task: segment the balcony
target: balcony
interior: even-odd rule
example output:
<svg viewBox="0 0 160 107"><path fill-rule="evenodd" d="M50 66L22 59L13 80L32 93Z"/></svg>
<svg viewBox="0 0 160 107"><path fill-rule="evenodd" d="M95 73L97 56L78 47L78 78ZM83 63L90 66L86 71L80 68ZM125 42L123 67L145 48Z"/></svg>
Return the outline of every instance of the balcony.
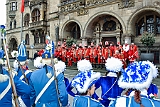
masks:
<svg viewBox="0 0 160 107"><path fill-rule="evenodd" d="M9 11L9 18L14 19L16 15L16 11Z"/></svg>
<svg viewBox="0 0 160 107"><path fill-rule="evenodd" d="M43 21L38 21L30 23L29 25L29 29L31 29L31 30L36 28L37 29L42 28L47 26L47 21L45 21L41 20Z"/></svg>

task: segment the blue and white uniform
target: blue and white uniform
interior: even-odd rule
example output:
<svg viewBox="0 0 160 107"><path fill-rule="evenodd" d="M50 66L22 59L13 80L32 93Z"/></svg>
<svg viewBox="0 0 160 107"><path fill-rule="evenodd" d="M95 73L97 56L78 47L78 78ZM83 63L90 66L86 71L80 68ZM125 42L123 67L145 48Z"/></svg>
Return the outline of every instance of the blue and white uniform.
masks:
<svg viewBox="0 0 160 107"><path fill-rule="evenodd" d="M121 96L121 94L123 90L123 89L118 86L118 78L117 76L118 72L122 70L122 65L123 67L122 61L119 60L119 59L111 57L112 58L108 58L106 61L106 65L105 63L106 68L109 73L106 75L108 76L100 77L95 84L96 89L99 89L97 88L101 87L101 92L102 90L101 96L99 96L95 93L92 97L96 99L98 99L100 97L102 100L99 101L106 107L108 107L108 106L112 100L116 99L118 97L116 96Z"/></svg>
<svg viewBox="0 0 160 107"><path fill-rule="evenodd" d="M140 107L140 104L136 102L135 101L133 96L125 97L127 96L123 96L118 98L108 107ZM141 103L142 103L144 107L159 107L160 105L160 100L156 99L158 100L152 99L151 99L145 96L141 96Z"/></svg>
<svg viewBox="0 0 160 107"><path fill-rule="evenodd" d="M59 99L62 106L66 106L68 103L68 95L66 89L65 91L64 76L62 73L56 73L57 77L56 76L58 87L59 92L57 95L55 80L52 81L45 91L40 97L37 102L36 98L43 89L48 82L54 75L54 71L52 67L50 66L45 65L42 69L37 70L33 72L30 79L31 81L30 80L31 90L31 104L32 104L36 103L36 107L60 107L59 102L58 104L58 99ZM50 77L46 75L46 72L50 74Z"/></svg>
<svg viewBox="0 0 160 107"><path fill-rule="evenodd" d="M106 76L104 77L100 77L95 84L96 89L98 89L100 86L102 91L101 98L104 99L99 101L104 105L106 106L104 107L108 107L108 106L110 102L110 100L117 98L117 96L121 96L121 92L122 94L123 89L118 86L118 79L115 75L115 77ZM97 94L95 93L93 96L93 98L97 99L99 98Z"/></svg>
<svg viewBox="0 0 160 107"><path fill-rule="evenodd" d="M0 88L1 86L0 91L1 95L0 94L1 98L0 99L0 107L12 107L12 91L11 84L9 78L8 74L9 75L7 70L3 69L3 74L0 74ZM22 82L23 81L19 79L19 76L18 78L15 74L13 77L14 77L13 80L14 78L14 82L18 96L22 96L28 94L26 95L30 95L30 91L31 92L29 87L26 83ZM3 97L2 95L1 97L2 93L3 93L6 88L6 92Z"/></svg>
<svg viewBox="0 0 160 107"><path fill-rule="evenodd" d="M103 105L98 101L94 99L93 99L89 96L76 96L75 98L74 96L73 107L103 107Z"/></svg>

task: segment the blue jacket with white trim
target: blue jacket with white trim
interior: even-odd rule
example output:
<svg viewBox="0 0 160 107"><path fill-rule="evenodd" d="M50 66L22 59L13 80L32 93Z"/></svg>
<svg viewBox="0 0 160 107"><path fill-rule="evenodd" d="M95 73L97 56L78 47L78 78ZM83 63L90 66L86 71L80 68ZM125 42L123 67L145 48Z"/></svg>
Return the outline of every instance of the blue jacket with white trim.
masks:
<svg viewBox="0 0 160 107"><path fill-rule="evenodd" d="M22 95L26 94L30 95L30 87L16 76L17 75L12 76L14 77L13 80L14 78L14 82L18 96L24 96ZM1 98L0 103L0 107L12 107L12 89L11 84L9 88L9 89L6 94L5 94L3 98ZM0 88L1 86L0 91L1 95L2 93L7 87L10 81L9 79L9 75L7 70L5 69L1 69L3 70L3 74L0 74Z"/></svg>
<svg viewBox="0 0 160 107"><path fill-rule="evenodd" d="M36 107L43 107L41 106L50 107L60 107L59 102L58 104L58 99L59 99L62 106L67 106L68 102L68 96L65 85L64 80L64 75L61 73L59 73L56 78L58 83L58 90L59 94L57 95L55 80L54 79L51 83L39 99L36 104ZM51 79L49 78L48 78L46 74L48 74L45 72L48 72L52 74L53 77L54 75L54 71L52 67L50 66L45 66L41 69L39 69L35 71L31 74L30 81L31 79L30 83L31 87L31 104L34 104L36 99L36 98L48 82Z"/></svg>

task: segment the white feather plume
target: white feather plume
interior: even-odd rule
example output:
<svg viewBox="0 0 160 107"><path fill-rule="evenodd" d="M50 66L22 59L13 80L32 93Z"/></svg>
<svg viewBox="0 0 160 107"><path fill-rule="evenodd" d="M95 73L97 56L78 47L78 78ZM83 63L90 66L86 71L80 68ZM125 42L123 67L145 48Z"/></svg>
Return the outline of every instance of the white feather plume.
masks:
<svg viewBox="0 0 160 107"><path fill-rule="evenodd" d="M77 65L78 71L85 72L83 71L88 71L93 69L91 63L89 62L90 61L85 59L83 60L78 61Z"/></svg>
<svg viewBox="0 0 160 107"><path fill-rule="evenodd" d="M16 59L13 63L13 65L14 69L18 69L18 65L19 67L18 62Z"/></svg>
<svg viewBox="0 0 160 107"><path fill-rule="evenodd" d="M18 57L18 51L13 50L11 53L11 56L14 58Z"/></svg>
<svg viewBox="0 0 160 107"><path fill-rule="evenodd" d="M42 57L36 57L34 60L34 67L38 68L42 68L44 65L42 62Z"/></svg>
<svg viewBox="0 0 160 107"><path fill-rule="evenodd" d="M59 61L56 63L55 63L54 67L55 65L55 70L59 72L64 72L66 68L66 66L64 62L60 61Z"/></svg>
<svg viewBox="0 0 160 107"><path fill-rule="evenodd" d="M123 65L122 61L117 58L112 57L107 59L105 64L106 70L113 72L117 72L121 71Z"/></svg>
<svg viewBox="0 0 160 107"><path fill-rule="evenodd" d="M9 78L9 76L7 75L0 74L0 83L7 81Z"/></svg>
<svg viewBox="0 0 160 107"><path fill-rule="evenodd" d="M150 65L152 72L153 78L156 78L158 75L158 69L154 64L149 61L145 61L145 63Z"/></svg>

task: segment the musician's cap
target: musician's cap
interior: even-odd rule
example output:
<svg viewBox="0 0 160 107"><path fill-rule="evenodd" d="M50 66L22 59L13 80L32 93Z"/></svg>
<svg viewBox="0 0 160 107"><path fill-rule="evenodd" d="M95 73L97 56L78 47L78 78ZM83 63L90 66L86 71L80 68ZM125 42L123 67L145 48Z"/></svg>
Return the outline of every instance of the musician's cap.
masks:
<svg viewBox="0 0 160 107"><path fill-rule="evenodd" d="M45 51L42 55L42 62L45 66L45 64L50 65L51 63L51 54L49 50L45 50Z"/></svg>
<svg viewBox="0 0 160 107"><path fill-rule="evenodd" d="M111 57L112 58L108 58L106 61L105 66L107 71L110 72L117 73L115 72L120 72L122 70L123 64L121 60L117 58Z"/></svg>
<svg viewBox="0 0 160 107"><path fill-rule="evenodd" d="M24 65L26 63L27 57L27 53L25 44L22 42L21 42L18 48L18 57L17 58L21 65Z"/></svg>
<svg viewBox="0 0 160 107"><path fill-rule="evenodd" d="M81 60L77 62L77 65L78 71L82 72L86 71L89 71L93 69L91 64L89 60L83 59L85 60Z"/></svg>
<svg viewBox="0 0 160 107"><path fill-rule="evenodd" d="M129 89L130 88L139 90L144 89L149 87L151 83L153 78L157 77L158 73L158 71L155 65L152 63L148 61L138 61L140 62L135 62L129 65L122 74L118 82L118 84L121 88L125 88Z"/></svg>
<svg viewBox="0 0 160 107"><path fill-rule="evenodd" d="M42 62L42 57L36 57L34 60L34 67L38 68L39 69L43 67L44 65Z"/></svg>
<svg viewBox="0 0 160 107"><path fill-rule="evenodd" d="M71 82L71 85L75 88L77 88L75 89L79 92L77 93L85 93L87 90L88 89L94 84L95 84L96 81L99 77L100 79L100 75L101 76L99 72L96 72L96 73L92 71L88 71L90 72L81 72L76 75Z"/></svg>

